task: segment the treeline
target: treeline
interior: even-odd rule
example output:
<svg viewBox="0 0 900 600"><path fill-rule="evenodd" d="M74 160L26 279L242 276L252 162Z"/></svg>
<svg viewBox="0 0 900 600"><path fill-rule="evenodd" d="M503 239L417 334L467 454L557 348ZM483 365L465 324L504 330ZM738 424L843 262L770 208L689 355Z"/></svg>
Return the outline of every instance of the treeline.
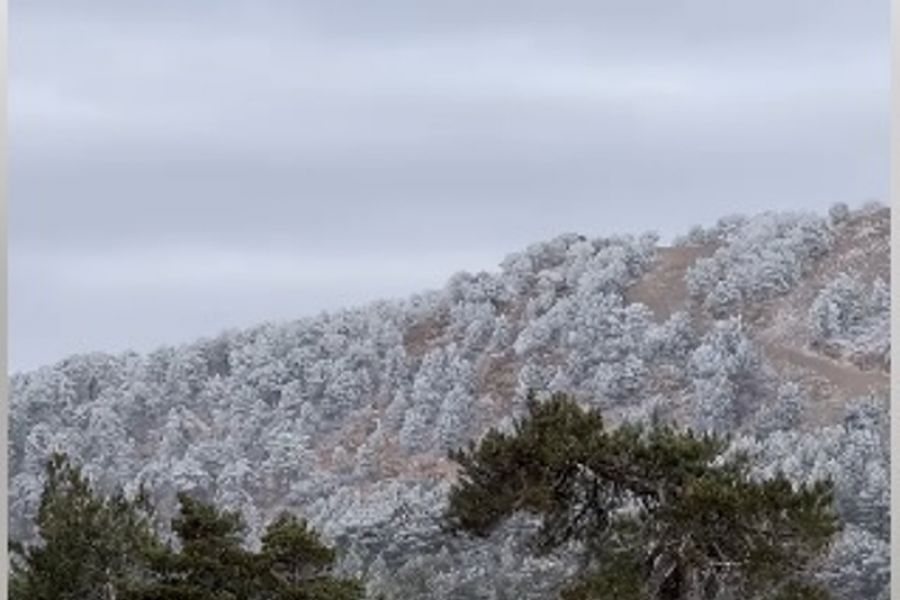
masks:
<svg viewBox="0 0 900 600"><path fill-rule="evenodd" d="M531 394L526 415L507 432L492 430L482 440L450 454L461 469L445 510L449 532L486 538L503 522L523 511L542 520L531 547L539 554L565 548L578 555L580 570L560 593L562 600L714 600L739 597L751 600L823 600L830 595L816 580L815 568L839 527L829 481L797 486L781 475L765 479L752 476L747 457L729 452L725 439L661 425L607 427L599 410L584 408L564 394L556 394L541 402ZM179 495L179 512L171 522L171 541L155 529L150 493L142 487L135 495L100 493L69 458L58 453L47 462L44 488L35 524L41 540L31 545L13 544L11 597L17 600L360 600L366 597L365 581L335 572L337 553L301 518L285 511L267 525L258 551L247 548L241 516L183 493Z"/></svg>
<svg viewBox="0 0 900 600"><path fill-rule="evenodd" d="M322 541L318 533L293 514L283 512L266 527L259 552L246 549L242 535L244 527L239 513L226 511L185 494L179 494L179 514L170 524L177 543L165 542L153 527L153 509L145 489L130 497L121 492L105 496L94 490L79 468L64 455L56 454L46 463L46 481L36 521L41 543L28 546L12 543L13 558L10 588L11 598L22 600L223 600L227 599L256 600L357 600L364 597L364 588L359 580L331 575L336 552Z"/></svg>

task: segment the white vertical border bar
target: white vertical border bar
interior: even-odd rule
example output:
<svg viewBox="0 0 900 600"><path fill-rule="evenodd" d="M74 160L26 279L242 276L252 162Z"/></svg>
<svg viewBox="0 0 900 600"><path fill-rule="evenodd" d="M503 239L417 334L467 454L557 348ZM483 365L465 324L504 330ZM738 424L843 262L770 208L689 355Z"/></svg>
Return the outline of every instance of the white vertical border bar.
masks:
<svg viewBox="0 0 900 600"><path fill-rule="evenodd" d="M900 600L900 552L900 459L900 416L898 396L900 392L900 351L897 343L900 338L900 284L895 266L900 265L900 195L900 78L897 73L900 66L900 0L894 0L891 4L891 43L890 156L891 256L892 315L891 320L891 352L890 429L891 445L890 466L891 480L890 491L891 495L890 512L891 556L890 597L896 600Z"/></svg>
<svg viewBox="0 0 900 600"><path fill-rule="evenodd" d="M0 497L0 576L0 599L8 599L10 565L8 549L8 408L9 404L8 363L8 273L7 251L8 241L8 212L7 208L9 183L8 176L8 49L9 45L8 26L8 0L0 0L0 39L3 43L0 47L0 80L3 88L0 118L0 287L3 291L0 301L0 323L3 334L0 343L0 483L2 493Z"/></svg>

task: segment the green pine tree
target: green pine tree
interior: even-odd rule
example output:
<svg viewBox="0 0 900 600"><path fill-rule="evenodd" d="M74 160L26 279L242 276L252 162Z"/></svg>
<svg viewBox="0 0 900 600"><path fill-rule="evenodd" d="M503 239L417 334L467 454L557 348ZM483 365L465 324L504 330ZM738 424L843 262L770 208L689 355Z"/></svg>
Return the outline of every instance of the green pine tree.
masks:
<svg viewBox="0 0 900 600"><path fill-rule="evenodd" d="M97 493L78 467L72 464L64 454L54 454L47 462L45 471L46 479L36 520L40 542L29 545L12 543L12 572L9 595L16 600L114 600L125 590L144 580L148 575L145 556L160 545L152 529L152 510L143 488L135 497L130 498L120 491L108 496Z"/></svg>
<svg viewBox="0 0 900 600"><path fill-rule="evenodd" d="M130 593L127 600L362 600L365 588L356 579L336 577L330 573L336 557L334 550L323 543L318 534L303 521L284 511L268 526L262 539L262 550L255 554L244 547L242 534L245 527L238 513L221 510L186 494L179 494L180 513L172 522L172 528L178 538L180 547L177 551L170 547L155 554L151 560L154 582Z"/></svg>
<svg viewBox="0 0 900 600"><path fill-rule="evenodd" d="M338 577L331 572L337 555L306 522L284 511L267 527L259 553L245 549L243 535L245 526L239 513L223 510L184 493L178 495L179 513L171 522L178 548L162 542L153 529L153 509L143 488L132 498L119 491L105 497L93 489L87 477L62 454L54 454L47 463L45 484L36 521L40 541L35 544L9 543L13 555L9 597L18 600L363 600L365 588L358 579Z"/></svg>
<svg viewBox="0 0 900 600"><path fill-rule="evenodd" d="M128 600L242 600L252 598L258 584L259 558L242 546L244 525L239 513L220 510L185 493L178 493L179 513L172 521L172 529L181 545L177 551L170 546L150 556L150 563L155 579L151 584L130 590Z"/></svg>
<svg viewBox="0 0 900 600"><path fill-rule="evenodd" d="M266 597L276 600L361 600L364 596L364 588L360 581L350 578L340 578L332 575L331 570L336 558L335 551L323 543L318 533L309 527L306 522L287 512L283 512L268 526L262 540L261 558L264 575L264 586L267 591Z"/></svg>
<svg viewBox="0 0 900 600"><path fill-rule="evenodd" d="M447 515L452 528L485 537L513 513L526 512L540 516L543 524L534 541L538 551L550 551L570 541L582 542L586 557L582 576L561 593L564 600L598 600L608 598L631 600L704 600L725 595L749 599L795 600L828 598L811 580L810 570L840 526L832 506L832 488L828 482L794 486L782 475L762 480L751 477L747 457L726 455L726 441L712 436L682 432L660 424L648 429L627 425L608 431L598 410L585 410L563 394L556 394L544 403L530 397L528 413L509 435L492 430L478 443L450 455L461 466L460 479L451 491Z"/></svg>

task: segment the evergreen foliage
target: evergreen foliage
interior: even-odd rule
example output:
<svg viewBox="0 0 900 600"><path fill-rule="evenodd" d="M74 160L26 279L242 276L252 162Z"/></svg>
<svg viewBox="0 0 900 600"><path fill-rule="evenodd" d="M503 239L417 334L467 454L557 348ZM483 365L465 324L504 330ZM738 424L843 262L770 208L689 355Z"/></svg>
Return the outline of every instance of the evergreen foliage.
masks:
<svg viewBox="0 0 900 600"><path fill-rule="evenodd" d="M265 597L280 600L356 600L365 597L362 583L356 579L332 577L330 573L336 559L335 551L323 543L318 533L309 527L307 522L283 511L268 527L262 539L261 568L264 578L264 588L272 591Z"/></svg>
<svg viewBox="0 0 900 600"><path fill-rule="evenodd" d="M697 435L659 424L647 430L630 424L609 431L597 409L585 410L565 395L556 393L543 403L530 395L527 416L516 423L513 433L490 432L478 443L450 455L461 467L460 479L450 492L447 516L453 529L484 537L516 512L539 515L542 525L534 540L537 551L546 552L575 541L585 550L586 564L582 578L564 591L565 600L612 597L669 600L717 598L726 591L744 598L825 598L810 576L809 567L825 552L839 525L832 503L831 484L823 481L795 486L781 474L765 479L752 478L745 457L725 454L726 442L712 435Z"/></svg>
<svg viewBox="0 0 900 600"><path fill-rule="evenodd" d="M72 464L65 455L56 453L48 460L45 470L46 479L36 520L41 543L33 545L12 544L12 572L10 588L11 597L21 600L74 600L115 598L118 592L136 584L146 576L147 569L144 557L160 545L151 527L152 511L143 489L132 498L120 491L105 497L97 494L78 466Z"/></svg>
<svg viewBox="0 0 900 600"><path fill-rule="evenodd" d="M162 600L225 599L251 598L257 586L258 570L258 558L242 547L241 533L243 526L239 514L219 510L215 507L192 498L181 492L178 497L180 505L180 513L171 523L181 545L179 552L169 548L149 558L153 575L151 583L132 591L128 600Z"/></svg>
<svg viewBox="0 0 900 600"><path fill-rule="evenodd" d="M179 513L171 522L179 547L163 543L152 527L152 508L143 489L131 499L119 491L107 497L97 493L78 467L62 454L54 454L47 464L45 485L37 520L41 541L35 545L11 544L14 555L10 596L19 600L362 600L365 591L361 580L336 576L331 571L336 559L336 551L325 544L317 532L291 513L283 512L267 526L259 553L246 549L243 538L244 524L238 512L221 510L186 493L178 493Z"/></svg>

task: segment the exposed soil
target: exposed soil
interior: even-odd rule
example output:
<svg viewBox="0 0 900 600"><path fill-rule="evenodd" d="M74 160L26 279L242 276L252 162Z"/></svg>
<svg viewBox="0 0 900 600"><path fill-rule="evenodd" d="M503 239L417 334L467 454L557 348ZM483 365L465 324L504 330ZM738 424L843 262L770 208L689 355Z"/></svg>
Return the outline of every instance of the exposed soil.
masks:
<svg viewBox="0 0 900 600"><path fill-rule="evenodd" d="M638 302L647 306L659 322L666 321L674 312L688 308L689 296L685 280L685 275L690 267L699 259L711 256L717 248L717 244L708 244L700 246L659 247L654 264L641 278L626 290L626 299L630 302Z"/></svg>
<svg viewBox="0 0 900 600"><path fill-rule="evenodd" d="M448 325L448 320L445 314L441 314L440 316L424 320L409 327L404 334L403 343L406 354L414 358L422 358L429 350L437 345L443 337Z"/></svg>
<svg viewBox="0 0 900 600"><path fill-rule="evenodd" d="M769 340L759 340L767 357L781 374L804 381L813 394L814 405L807 415L808 424L821 425L837 422L842 417L843 407L848 400L866 395L872 392L883 392L890 387L890 378L888 374L878 370L863 371L854 365L836 360L801 349Z"/></svg>

